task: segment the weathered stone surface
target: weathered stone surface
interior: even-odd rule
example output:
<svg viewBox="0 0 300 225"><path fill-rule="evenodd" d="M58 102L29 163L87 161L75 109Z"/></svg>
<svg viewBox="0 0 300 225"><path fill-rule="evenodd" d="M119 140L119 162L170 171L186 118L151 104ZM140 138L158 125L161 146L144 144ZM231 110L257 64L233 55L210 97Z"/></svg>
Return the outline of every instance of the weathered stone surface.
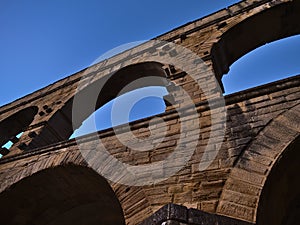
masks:
<svg viewBox="0 0 300 225"><path fill-rule="evenodd" d="M158 37L156 39L170 42L162 45L155 45L149 42L124 52L4 106L0 107L0 143L4 144L11 139L15 143L0 160L0 196L6 204L0 203L0 212L12 211L2 215L1 221L6 224L20 224L27 222L31 224L41 224L30 221L45 206L45 220L50 221L53 214L63 221L69 214L65 213L78 206L73 215L80 215L81 211L92 213L93 198L102 195L92 187L97 187L97 179L103 179L103 174L108 174L116 180L130 176L121 169L110 169L117 163L107 156L110 155L129 166L149 165L166 160L175 150L179 143L185 149L161 170L150 168L150 173L136 172L143 181L162 178L170 171L177 169L176 173L161 182L138 186L121 184L108 180L107 191L110 187L116 196L110 199L119 203L123 212L117 215L124 218L125 224L167 224L192 225L203 224L249 224L228 217L255 223L261 198L266 199L263 190L270 174L280 165L282 157L299 136L300 130L300 75L225 96L226 119L221 120L222 110L219 101L224 95L217 85L222 85L221 79L233 62L251 50L272 41L300 33L300 1L278 0L250 0L241 2L213 14L180 27ZM104 86L97 100L96 109L117 96L118 92L132 81L154 75L158 80L152 81L148 85L166 85L169 95L164 99L169 102L164 113L158 115L165 122L152 118L147 118L130 123L130 129L135 137L141 139L140 144L154 132L159 135L148 142L155 147L149 151L139 151L122 143L112 128L85 136L75 140L68 140L73 131L72 116L72 103L79 84L83 84L85 88L79 96L87 96L115 71L114 75ZM206 64L208 71L202 71L194 78L177 65L161 63L158 59L176 58L179 54L178 50L171 46L171 42L184 47L198 55ZM185 69L195 72L202 66L198 58L189 65L185 65ZM190 158L184 165L180 165L181 160L192 147L196 147ZM93 111L84 111L75 129ZM107 154L100 161L97 154L98 149L106 150ZM115 130L123 134L129 133L125 126L119 126ZM87 190L93 190L88 199L84 199L86 186ZM184 55L180 59L180 64L185 64L188 56ZM89 173L91 166L97 169L98 175ZM197 112L198 123L194 121L193 107ZM47 199L48 192L56 205L50 206L51 199ZM19 140L15 137L20 131L25 131ZM28 197L22 197L22 188L28 192ZM15 192L14 203L7 198ZM281 174L285 182L291 174ZM205 163L210 164L203 170L198 168ZM82 183L74 178L75 173L82 179ZM160 141L162 134L166 127L166 136ZM52 171L60 171L56 179ZM151 56L155 61L144 61ZM185 96L181 88L187 92L189 97ZM132 141L129 135L125 141ZM88 221L92 225L98 221ZM297 194L296 184L293 191ZM183 136L185 141L178 141ZM80 151L77 143L81 143ZM220 150L214 155L216 148ZM175 111L181 106L180 112ZM60 193L55 200L56 193ZM212 123L214 117L218 118Z"/></svg>
<svg viewBox="0 0 300 225"><path fill-rule="evenodd" d="M160 224L167 225L251 225L251 223L240 221L235 219L208 213L199 210L193 209L189 209L185 207L177 205L172 204L168 204L160 209L151 216L141 223L140 225L162 225Z"/></svg>

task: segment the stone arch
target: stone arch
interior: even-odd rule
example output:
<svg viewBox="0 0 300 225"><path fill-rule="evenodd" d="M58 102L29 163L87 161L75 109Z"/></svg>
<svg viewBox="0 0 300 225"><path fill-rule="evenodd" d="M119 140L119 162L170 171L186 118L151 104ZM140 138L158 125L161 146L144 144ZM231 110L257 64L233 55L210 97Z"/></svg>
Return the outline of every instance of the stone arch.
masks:
<svg viewBox="0 0 300 225"><path fill-rule="evenodd" d="M224 186L217 209L217 213L220 214L238 218L247 221L255 222L256 218L257 210L259 203L259 199L267 178L271 170L278 159L286 150L289 145L300 135L300 106L298 103L269 122L269 123L256 137L241 154L238 160L232 169L230 174Z"/></svg>
<svg viewBox="0 0 300 225"><path fill-rule="evenodd" d="M17 135L21 132L23 132L29 127L38 111L38 107L34 106L32 106L23 109L17 112L5 119L1 121L0 122L0 147L4 145L6 142L11 141L14 143L18 142L18 138L16 138L16 134ZM10 152L6 149L1 149L1 154L4 155L8 154Z"/></svg>
<svg viewBox="0 0 300 225"><path fill-rule="evenodd" d="M51 154L47 153L38 155L38 157L18 162L12 167L8 166L4 173L0 173L0 180L5 181L1 183L0 190L0 196L7 191L11 189L23 181L29 179L45 172L50 171L51 179L56 179L55 182L63 182L62 185L66 184L62 180L54 178L56 173L60 173L64 176L70 174L71 178L78 179L74 176L82 171L83 174L91 175L94 180L99 179L108 189L112 189L122 209L126 224L131 225L140 222L149 216L154 212L149 200L148 196L143 187L133 186L130 187L109 181L96 171L90 168L75 145L72 147L69 146L65 151L57 151L50 150ZM45 185L47 185L47 180L44 182L36 185L41 188ZM5 205L1 205L0 209L7 206ZM73 181L71 180L67 183L70 185ZM75 179L74 182L78 182ZM30 182L30 184L35 182ZM31 187L29 187L29 192Z"/></svg>
<svg viewBox="0 0 300 225"><path fill-rule="evenodd" d="M57 111L47 122L46 126L42 129L38 135L34 137L28 148L30 149L44 146L68 139L72 134L75 129L77 129L86 118L99 108L116 97L123 88L130 83L138 79L153 76L159 78L157 79L149 80L141 86L133 86L132 89L126 89L126 92L145 86L167 86L167 74L161 63L155 62L146 62L131 64L127 62L128 65L120 69L113 69L113 71L97 79L92 77L88 78L90 83L77 94L77 97L83 99L81 100L89 106L91 93L95 93L99 93L97 101L95 107L83 107L78 120L78 124L72 124L72 111L74 96L71 96L64 106ZM103 85L100 94L99 92L99 86L101 86Z"/></svg>
<svg viewBox="0 0 300 225"><path fill-rule="evenodd" d="M260 197L257 213L257 225L269 224L276 225L281 225L285 224L289 225L298 224L300 217L300 178L299 176L300 166L299 162L300 158L300 134L284 151L272 168L267 178Z"/></svg>
<svg viewBox="0 0 300 225"><path fill-rule="evenodd" d="M228 73L230 66L241 57L251 51L267 43L298 34L300 34L300 27L298 22L300 19L299 9L300 11L300 1L296 0L295 1L291 1L274 6L269 6L270 8L254 15L238 23L222 34L218 41L212 46L211 55L216 78L221 81L223 75Z"/></svg>
<svg viewBox="0 0 300 225"><path fill-rule="evenodd" d="M112 225L125 224L125 221L120 203L111 187L106 180L94 171L86 167L71 165L66 165L46 169L38 172L19 181L11 186L0 194L1 223L9 225L18 224L18 225L27 224L63 225L68 224L91 224L110 224Z"/></svg>

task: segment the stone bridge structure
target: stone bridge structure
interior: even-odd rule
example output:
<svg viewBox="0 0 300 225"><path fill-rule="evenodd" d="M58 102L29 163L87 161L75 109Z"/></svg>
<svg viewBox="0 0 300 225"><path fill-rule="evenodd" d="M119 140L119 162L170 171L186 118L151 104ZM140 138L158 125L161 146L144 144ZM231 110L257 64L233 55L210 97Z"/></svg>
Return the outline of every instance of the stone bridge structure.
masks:
<svg viewBox="0 0 300 225"><path fill-rule="evenodd" d="M300 75L228 95L223 94L222 76L228 72L230 65L247 53L267 43L300 33L300 0L245 0L203 18L184 25L131 49L112 57L6 105L0 107L0 140L2 157L0 161L0 224L12 225L121 224L135 225L186 224L227 225L231 224L284 225L298 224L300 217L300 180L299 176L300 142ZM76 139L69 139L75 129L94 111L113 99L126 87L124 93L145 86L165 86L169 94L164 97L166 104L165 112L155 116L131 122L129 131L125 125L89 134ZM121 142L116 133L138 138L141 147L145 138L154 147L150 150L139 151ZM130 183L116 181L126 176L112 158L133 168L153 168L144 175L138 170ZM147 166L167 160L171 155L173 160L157 168ZM191 148L192 152L183 165L181 160ZM194 53L193 57L180 51L184 48ZM144 79L143 84L128 85L139 79ZM172 154L179 144L183 150L177 154ZM9 141L14 142L10 148L2 147ZM76 98L84 104L75 106ZM151 139L152 132L158 134ZM89 97L95 95L95 100Z"/></svg>

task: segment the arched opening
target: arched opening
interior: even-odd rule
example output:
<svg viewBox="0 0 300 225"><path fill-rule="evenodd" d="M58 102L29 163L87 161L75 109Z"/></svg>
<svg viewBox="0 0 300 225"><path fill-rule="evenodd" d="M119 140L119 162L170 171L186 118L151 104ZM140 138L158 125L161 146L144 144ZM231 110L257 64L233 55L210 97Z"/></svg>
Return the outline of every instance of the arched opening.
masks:
<svg viewBox="0 0 300 225"><path fill-rule="evenodd" d="M295 75L300 74L300 66L299 62L300 54L300 35L290 37L272 42L258 48L243 56L231 65L229 73L223 76L222 80L225 90L225 94L229 94L264 84L289 77Z"/></svg>
<svg viewBox="0 0 300 225"><path fill-rule="evenodd" d="M286 149L274 165L266 181L260 198L257 216L257 225L263 225L267 224L276 225L290 225L299 224L300 218L300 178L299 174L300 168L300 135Z"/></svg>
<svg viewBox="0 0 300 225"><path fill-rule="evenodd" d="M34 118L38 111L38 107L33 106L20 110L20 111L5 119L0 122L0 145L1 147L0 152L0 156L5 155L9 153L9 149L11 146L19 141L19 139L23 133L28 127L32 122Z"/></svg>
<svg viewBox="0 0 300 225"><path fill-rule="evenodd" d="M223 75L229 73L229 68L233 63L244 55L253 50L268 43L288 37L295 35L300 34L300 28L299 24L300 16L299 12L300 8L300 1L289 1L272 7L246 19L231 28L223 34L218 42L213 45L211 52L213 66L216 76L220 83ZM252 79L252 77L244 77L244 79Z"/></svg>
<svg viewBox="0 0 300 225"><path fill-rule="evenodd" d="M162 64L155 62L145 62L127 66L110 75L108 75L98 80L94 81L75 96L76 100L82 104L76 108L74 108L74 98L70 99L48 122L46 127L41 132L38 136L36 136L30 144L29 148L39 147L54 143L59 141L66 140L73 134L73 130L78 129L87 118L100 108L119 96L135 90L152 87L154 86L163 88L167 86L168 82L166 79L166 73ZM74 124L74 116L76 116L76 121Z"/></svg>
<svg viewBox="0 0 300 225"><path fill-rule="evenodd" d="M12 225L18 224L19 225L64 225L68 224L77 225L97 225L101 224L110 225L120 225L125 224L122 209L118 200L110 186L105 179L94 171L88 168L68 165L44 170L22 180L18 182L5 191L0 194L0 198L1 224Z"/></svg>
<svg viewBox="0 0 300 225"><path fill-rule="evenodd" d="M148 87L140 88L126 93L110 101L98 109L82 123L82 125L71 135L70 139L76 137L94 132L95 130L100 131L109 128L113 127L113 125L119 125L134 121L145 118L165 112L166 106L164 99L164 96L168 94L166 87L160 86L152 86ZM134 101L135 103L129 112L129 116L124 118L124 111L123 111L127 104L133 103ZM114 109L115 113L111 113Z"/></svg>
<svg viewBox="0 0 300 225"><path fill-rule="evenodd" d="M91 84L80 92L75 97L78 104L79 101L80 105L77 109L73 106L73 119L76 115L76 120L79 124L73 124L74 129L75 128L79 127L84 120L89 116L107 103L117 98L121 98L125 96L124 101L128 100L126 96L133 96L137 93L140 94L143 92L135 92L138 90L146 90L153 86L159 87L163 87L167 86L168 82L166 79L166 74L162 64L155 62L145 62L127 66L119 70L108 78L104 78L97 81Z"/></svg>

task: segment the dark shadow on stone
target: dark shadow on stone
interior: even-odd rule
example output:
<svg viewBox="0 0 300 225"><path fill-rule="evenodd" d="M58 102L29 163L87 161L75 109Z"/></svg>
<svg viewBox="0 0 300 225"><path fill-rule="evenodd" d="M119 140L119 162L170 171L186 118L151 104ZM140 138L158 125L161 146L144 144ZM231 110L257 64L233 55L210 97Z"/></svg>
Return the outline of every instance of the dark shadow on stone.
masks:
<svg viewBox="0 0 300 225"><path fill-rule="evenodd" d="M125 225L124 218L121 206L115 194L106 180L91 169L79 166L67 165L44 170L22 180L13 185L7 190L0 194L0 207L1 215L0 224L11 225L88 225L97 225L101 224L110 225Z"/></svg>

